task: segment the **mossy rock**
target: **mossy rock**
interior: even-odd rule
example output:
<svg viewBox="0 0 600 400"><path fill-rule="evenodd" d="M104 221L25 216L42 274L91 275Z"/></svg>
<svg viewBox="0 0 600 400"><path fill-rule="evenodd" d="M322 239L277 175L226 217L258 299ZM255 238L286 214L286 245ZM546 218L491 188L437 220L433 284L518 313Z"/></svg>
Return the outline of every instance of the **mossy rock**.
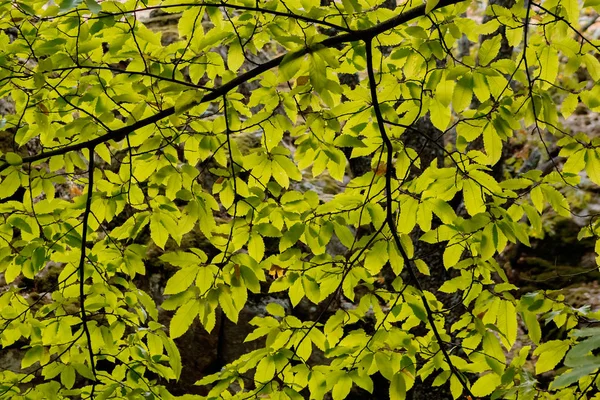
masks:
<svg viewBox="0 0 600 400"><path fill-rule="evenodd" d="M538 257L521 257L518 268L519 272L519 278L522 282L523 286L522 291L529 291L539 289L561 289L568 285L573 285L600 281L600 271L596 268L591 268L586 265L556 265L545 259Z"/></svg>
<svg viewBox="0 0 600 400"><path fill-rule="evenodd" d="M596 311L600 309L600 286L597 281L590 283L580 283L561 290L561 293L564 295L566 303L576 308L589 306L590 310Z"/></svg>
<svg viewBox="0 0 600 400"><path fill-rule="evenodd" d="M262 131L244 131L231 136L237 145L240 152L244 155L250 154L251 150L261 147Z"/></svg>

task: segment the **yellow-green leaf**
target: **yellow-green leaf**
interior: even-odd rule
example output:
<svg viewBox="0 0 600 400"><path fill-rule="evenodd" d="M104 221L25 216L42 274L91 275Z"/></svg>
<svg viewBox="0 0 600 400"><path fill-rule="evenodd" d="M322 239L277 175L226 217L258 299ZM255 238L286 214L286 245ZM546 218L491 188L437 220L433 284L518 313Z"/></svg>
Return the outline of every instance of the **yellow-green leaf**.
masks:
<svg viewBox="0 0 600 400"><path fill-rule="evenodd" d="M561 112L564 118L567 118L572 115L576 108L579 103L579 99L577 94L569 94L563 101L561 105Z"/></svg>
<svg viewBox="0 0 600 400"><path fill-rule="evenodd" d="M199 310L199 303L197 300L193 299L184 304L177 310L170 323L170 337L174 339L183 335L187 331L198 314Z"/></svg>
<svg viewBox="0 0 600 400"><path fill-rule="evenodd" d="M257 232L253 232L248 243L248 254L258 262L262 261L265 251L265 247L263 239Z"/></svg>
<svg viewBox="0 0 600 400"><path fill-rule="evenodd" d="M506 349L510 350L516 341L517 333L517 315L515 307L509 300L501 300L499 306L497 320L496 324L501 334L500 338Z"/></svg>
<svg viewBox="0 0 600 400"><path fill-rule="evenodd" d="M480 47L478 54L479 58L479 65L485 66L489 64L497 55L500 49L501 45L501 35L494 35L493 37L483 42Z"/></svg>
<svg viewBox="0 0 600 400"><path fill-rule="evenodd" d="M461 112L467 108L471 103L473 95L473 81L471 75L466 75L459 79L454 89L452 99L452 105L455 112Z"/></svg>
<svg viewBox="0 0 600 400"><path fill-rule="evenodd" d="M587 162L585 166L586 172L588 176L595 184L600 185L600 156L596 149L586 149L586 156Z"/></svg>
<svg viewBox="0 0 600 400"><path fill-rule="evenodd" d="M12 152L10 152L5 155L6 162L11 165L16 166L21 165L23 161L21 156L16 153Z"/></svg>
<svg viewBox="0 0 600 400"><path fill-rule="evenodd" d="M486 211L486 207L484 201L481 187L474 181L469 179L465 179L467 180L463 180L463 195L466 209L468 213L472 216Z"/></svg>
<svg viewBox="0 0 600 400"><path fill-rule="evenodd" d="M547 82L541 86L543 87L548 87L555 82L558 72L559 65L558 54L556 50L548 45L542 46L542 48L539 57L540 66L541 70L539 78Z"/></svg>
<svg viewBox="0 0 600 400"><path fill-rule="evenodd" d="M176 294L184 291L193 283L196 278L197 273L201 266L191 266L182 269L176 272L167 282L167 284L164 290L164 294L167 295Z"/></svg>
<svg viewBox="0 0 600 400"><path fill-rule="evenodd" d="M464 249L460 243L456 243L451 245L447 245L444 251L443 256L443 263L446 268L450 268L454 266L459 262L462 255Z"/></svg>
<svg viewBox="0 0 600 400"><path fill-rule="evenodd" d="M570 346L568 341L553 340L543 344L536 348L533 354L539 356L539 357L535 365L536 374L540 374L552 370L564 357Z"/></svg>
<svg viewBox="0 0 600 400"><path fill-rule="evenodd" d="M438 129L442 131L445 131L449 124L451 120L451 112L449 107L445 106L436 98L431 98L429 107L430 113L430 118L433 125Z"/></svg>
<svg viewBox="0 0 600 400"><path fill-rule="evenodd" d="M155 244L163 250L168 239L169 235L165 226L161 222L161 218L159 213L154 213L151 218L150 225L151 237Z"/></svg>
<svg viewBox="0 0 600 400"><path fill-rule="evenodd" d="M494 373L490 373L481 377L475 382L471 388L472 394L478 397L484 397L490 394L500 385L501 381L501 377Z"/></svg>
<svg viewBox="0 0 600 400"><path fill-rule="evenodd" d="M397 372L393 377L390 383L390 387L389 392L390 396L390 400L404 400L406 397L406 384L402 372Z"/></svg>
<svg viewBox="0 0 600 400"><path fill-rule="evenodd" d="M491 123L486 126L483 132L484 147L488 157L490 165L494 165L500 160L502 153L502 149L503 147L501 138L493 127Z"/></svg>

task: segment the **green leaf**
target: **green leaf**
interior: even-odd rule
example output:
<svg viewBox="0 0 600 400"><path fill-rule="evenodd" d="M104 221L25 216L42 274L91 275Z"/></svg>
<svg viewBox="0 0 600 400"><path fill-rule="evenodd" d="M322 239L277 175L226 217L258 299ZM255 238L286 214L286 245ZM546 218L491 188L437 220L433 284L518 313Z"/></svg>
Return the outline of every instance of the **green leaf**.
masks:
<svg viewBox="0 0 600 400"><path fill-rule="evenodd" d="M490 165L495 165L500 159L502 155L502 149L503 147L501 138L493 127L492 124L488 124L483 132L483 137L485 150L488 156L489 161Z"/></svg>
<svg viewBox="0 0 600 400"><path fill-rule="evenodd" d="M408 234L412 231L416 224L417 214L419 205L419 201L411 196L406 196L401 204L400 215L400 219L401 223L398 224L398 232Z"/></svg>
<svg viewBox="0 0 600 400"><path fill-rule="evenodd" d="M206 256L200 251L196 249L195 253L187 252L180 251L170 252L164 254L159 257L160 260L181 268L189 267L201 264L204 261L206 261ZM203 255L200 258L196 253Z"/></svg>
<svg viewBox="0 0 600 400"><path fill-rule="evenodd" d="M436 88L436 92L435 96L440 102L440 103L446 107L449 107L452 101L454 88L455 88L455 81L451 80L442 79Z"/></svg>
<svg viewBox="0 0 600 400"><path fill-rule="evenodd" d="M0 184L0 199L3 199L12 196L21 185L21 180L19 172L15 170L13 170L4 178Z"/></svg>
<svg viewBox="0 0 600 400"><path fill-rule="evenodd" d="M392 366L390 358L386 354L378 351L375 355L375 359L376 365L380 373L387 379L391 381L394 379L394 367Z"/></svg>
<svg viewBox="0 0 600 400"><path fill-rule="evenodd" d="M8 265L8 266L5 271L5 278L6 282L10 284L11 283L21 274L21 265L18 264L14 262L13 262Z"/></svg>
<svg viewBox="0 0 600 400"><path fill-rule="evenodd" d="M529 336L533 342L537 345L539 345L541 338L541 328L535 313L524 311L523 314L523 320L528 331Z"/></svg>
<svg viewBox="0 0 600 400"><path fill-rule="evenodd" d="M456 213L448 203L440 199L431 199L427 201L432 205L432 209L436 216L445 224L449 224L453 223L456 218Z"/></svg>
<svg viewBox="0 0 600 400"><path fill-rule="evenodd" d="M388 243L385 241L381 240L376 242L366 256L364 265L367 270L373 275L377 275L388 260L388 251L387 253Z"/></svg>
<svg viewBox="0 0 600 400"><path fill-rule="evenodd" d="M473 79L469 74L460 78L457 83L454 89L452 97L452 105L455 112L461 112L467 108L471 104L473 95Z"/></svg>
<svg viewBox="0 0 600 400"><path fill-rule="evenodd" d="M536 186L531 190L530 194L531 200L536 209L541 214L544 208L544 199L542 191L541 186Z"/></svg>
<svg viewBox="0 0 600 400"><path fill-rule="evenodd" d="M427 232L427 231L431 230L432 218L433 220L432 205L428 202L423 202L419 204L416 217L417 218L417 222L423 232Z"/></svg>
<svg viewBox="0 0 600 400"><path fill-rule="evenodd" d="M155 244L162 249L164 249L169 236L166 228L163 224L159 213L155 213L151 216L150 225L151 237Z"/></svg>
<svg viewBox="0 0 600 400"><path fill-rule="evenodd" d="M318 56L318 54L314 52L309 55L310 65L310 80L311 84L315 90L319 93L323 92L327 87L327 82L326 65L322 58Z"/></svg>
<svg viewBox="0 0 600 400"><path fill-rule="evenodd" d="M304 61L304 56L299 52L288 52L284 57L282 61L279 65L279 71L284 79L284 80L288 81L293 79L300 70Z"/></svg>
<svg viewBox="0 0 600 400"><path fill-rule="evenodd" d="M354 242L354 236L350 229L347 226L336 223L334 225L334 231L336 235L340 241L346 248L350 249Z"/></svg>
<svg viewBox="0 0 600 400"><path fill-rule="evenodd" d="M10 165L17 166L21 165L23 161L20 155L17 154L13 152L10 152L5 155L6 162Z"/></svg>
<svg viewBox="0 0 600 400"><path fill-rule="evenodd" d="M455 243L457 244L447 245L443 254L443 262L446 269L453 267L459 262L462 255L464 251L464 249L460 243Z"/></svg>
<svg viewBox="0 0 600 400"><path fill-rule="evenodd" d="M21 368L24 369L29 367L35 363L40 361L44 351L44 349L41 345L32 347L26 352L21 361Z"/></svg>
<svg viewBox="0 0 600 400"><path fill-rule="evenodd" d="M255 271L250 268L246 266L242 265L240 269L241 276L245 285L248 289L254 293L261 293L261 288L259 280Z"/></svg>
<svg viewBox="0 0 600 400"><path fill-rule="evenodd" d="M265 247L264 242L261 236L257 233L252 233L248 242L248 254L258 262L262 261L265 253Z"/></svg>
<svg viewBox="0 0 600 400"><path fill-rule="evenodd" d="M271 356L268 356L261 359L256 368L255 375L254 377L255 381L261 384L265 384L270 381L273 377L275 373L275 364Z"/></svg>
<svg viewBox="0 0 600 400"><path fill-rule="evenodd" d="M264 224L260 224L256 225L256 227L261 236L268 237L278 237L282 236L280 230L270 224L262 223Z"/></svg>
<svg viewBox="0 0 600 400"><path fill-rule="evenodd" d="M111 154L107 146L103 144L100 144L94 148L95 152L99 155L102 160L109 164L111 163Z"/></svg>
<svg viewBox="0 0 600 400"><path fill-rule="evenodd" d="M425 13L428 14L438 5L439 1L440 0L426 0L426 6Z"/></svg>
<svg viewBox="0 0 600 400"><path fill-rule="evenodd" d="M494 224L487 224L482 233L482 238L480 244L480 254L483 261L490 259L494 255L496 251L496 244L494 240Z"/></svg>
<svg viewBox="0 0 600 400"><path fill-rule="evenodd" d="M245 60L243 50L238 40L234 40L229 46L227 60L227 62L230 71L237 71L241 67Z"/></svg>
<svg viewBox="0 0 600 400"><path fill-rule="evenodd" d="M450 378L450 390L453 397L453 399L459 399L462 394L464 390L464 389L461 382L460 381L456 376L457 375L452 375Z"/></svg>
<svg viewBox="0 0 600 400"><path fill-rule="evenodd" d="M98 14L102 9L100 5L96 0L85 0L87 6L90 11L95 14Z"/></svg>
<svg viewBox="0 0 600 400"><path fill-rule="evenodd" d="M406 397L406 384L404 380L403 373L398 371L393 377L390 383L390 387L389 392L390 396L390 400L404 400Z"/></svg>
<svg viewBox="0 0 600 400"><path fill-rule="evenodd" d="M517 337L517 314L515 306L509 301L501 300L498 311L497 326L501 334L500 338L507 350L511 349L515 342Z"/></svg>
<svg viewBox="0 0 600 400"><path fill-rule="evenodd" d="M429 268L426 263L422 260L420 259L416 259L415 261L414 259L415 267L416 265L418 271L424 275L429 276L430 276L430 273Z"/></svg>
<svg viewBox="0 0 600 400"><path fill-rule="evenodd" d="M429 107L430 113L430 117L431 121L436 128L442 131L446 130L451 120L451 112L449 107L445 106L436 98L431 98Z"/></svg>
<svg viewBox="0 0 600 400"><path fill-rule="evenodd" d="M167 351L169 359L169 364L174 373L176 379L179 379L182 369L182 365L181 356L179 351L173 340L166 335L162 330L161 330L156 333L161 337L164 346Z"/></svg>
<svg viewBox="0 0 600 400"><path fill-rule="evenodd" d="M586 172L588 176L596 185L600 185L600 155L596 149L587 149L585 153L586 159L587 161L585 165Z"/></svg>
<svg viewBox="0 0 600 400"><path fill-rule="evenodd" d="M293 283L288 292L291 303L294 308L300 301L301 301L305 294L304 292L304 288L302 283L302 279L299 278Z"/></svg>
<svg viewBox="0 0 600 400"><path fill-rule="evenodd" d="M541 188L544 195L546 199L550 204L553 209L560 215L568 218L571 216L569 204L565 198L558 190L551 186L547 185L542 185Z"/></svg>
<svg viewBox="0 0 600 400"><path fill-rule="evenodd" d="M332 394L333 400L342 400L346 398L350 391L353 383L351 378L348 374L344 374L337 380L333 387Z"/></svg>
<svg viewBox="0 0 600 400"><path fill-rule="evenodd" d="M549 46L542 46L542 48L539 57L540 66L541 70L540 74L540 78L547 81L542 87L548 87L555 82L557 75L558 75L559 65L558 53L555 49Z"/></svg>
<svg viewBox="0 0 600 400"><path fill-rule="evenodd" d="M199 310L199 302L194 299L188 301L177 310L170 323L170 337L174 339L179 337L183 335L187 331L198 314Z"/></svg>
<svg viewBox="0 0 600 400"><path fill-rule="evenodd" d="M484 201L482 192L482 188L473 180L468 179L463 181L463 192L465 207L468 213L472 216L486 211L486 207Z"/></svg>
<svg viewBox="0 0 600 400"><path fill-rule="evenodd" d="M178 115L188 110L194 106L198 104L198 99L202 97L197 90L189 90L183 92L177 99L175 102L175 113Z"/></svg>
<svg viewBox="0 0 600 400"><path fill-rule="evenodd" d="M579 100L578 95L572 93L567 96L563 101L561 105L561 112L564 118L567 118L571 116L575 110L579 103Z"/></svg>
<svg viewBox="0 0 600 400"><path fill-rule="evenodd" d="M478 397L485 397L492 393L501 383L501 377L494 373L490 373L481 377L475 382L471 388L471 392Z"/></svg>
<svg viewBox="0 0 600 400"><path fill-rule="evenodd" d="M425 309L421 304L417 304L410 302L409 301L408 305L412 310L415 316L420 320L424 322L428 321L427 320L427 314Z"/></svg>
<svg viewBox="0 0 600 400"><path fill-rule="evenodd" d="M80 5L82 0L64 0L60 2L59 1L60 10L61 14L63 12L70 11L70 10L75 8Z"/></svg>
<svg viewBox="0 0 600 400"><path fill-rule="evenodd" d="M486 360L490 365L496 374L501 375L505 367L505 363L506 357L504 352L501 347L497 338L491 331L487 331L483 338L482 344L484 353L488 356Z"/></svg>
<svg viewBox="0 0 600 400"><path fill-rule="evenodd" d="M483 42L480 47L478 54L479 58L479 65L486 66L492 62L497 55L501 47L501 35L494 35L493 37Z"/></svg>
<svg viewBox="0 0 600 400"><path fill-rule="evenodd" d="M354 136L353 136L346 134L342 134L335 139L334 142L335 145L341 147L354 147L363 148L367 147L361 140Z"/></svg>
<svg viewBox="0 0 600 400"><path fill-rule="evenodd" d="M321 296L319 286L317 282L305 275L302 278L302 282L305 294L308 299L313 303L317 304L321 301Z"/></svg>
<svg viewBox="0 0 600 400"><path fill-rule="evenodd" d="M230 289L223 286L219 291L219 304L224 312L228 319L235 323L237 323L239 311L236 307L234 303L234 299Z"/></svg>
<svg viewBox="0 0 600 400"><path fill-rule="evenodd" d="M276 303L269 303L266 307L267 312L272 315L275 316L280 317L284 317L286 313L285 314L285 309L280 304Z"/></svg>
<svg viewBox="0 0 600 400"><path fill-rule="evenodd" d="M164 290L164 295L176 294L184 291L188 289L191 284L193 283L200 268L199 266L190 266L182 269L176 272L167 282L167 284Z"/></svg>
<svg viewBox="0 0 600 400"><path fill-rule="evenodd" d="M535 368L536 374L540 374L552 370L564 357L570 346L568 341L553 340L543 344L536 348L533 354L539 356Z"/></svg>
<svg viewBox="0 0 600 400"><path fill-rule="evenodd" d="M32 255L32 265L35 271L39 271L44 264L46 259L45 250L43 247L39 247L34 250L34 251Z"/></svg>
<svg viewBox="0 0 600 400"><path fill-rule="evenodd" d="M71 389L74 385L76 376L74 367L70 365L66 365L64 369L62 371L60 375L61 382L67 389Z"/></svg>
<svg viewBox="0 0 600 400"><path fill-rule="evenodd" d="M139 302L141 303L145 310L150 316L150 317L156 321L158 320L158 311L156 305L152 299L147 293L143 291L138 289L136 292Z"/></svg>
<svg viewBox="0 0 600 400"><path fill-rule="evenodd" d="M563 172L575 174L579 174L586 166L586 153L585 149L581 149L572 154L571 154L563 166ZM593 167L591 172L594 173Z"/></svg>
<svg viewBox="0 0 600 400"><path fill-rule="evenodd" d="M361 388L366 391L372 394L374 389L373 385L373 381L367 373L361 374L357 371L359 370L355 370L351 372L350 376L351 376L354 383Z"/></svg>
<svg viewBox="0 0 600 400"><path fill-rule="evenodd" d="M389 255L389 261L393 271L396 275L400 275L404 266L404 259L393 242L389 242L387 251Z"/></svg>
<svg viewBox="0 0 600 400"><path fill-rule="evenodd" d="M593 365L591 366L583 366L579 368L575 368L568 372L562 374L555 379L550 385L550 390L556 390L571 385L579 380L584 377L588 377L593 375L598 369L598 365Z"/></svg>

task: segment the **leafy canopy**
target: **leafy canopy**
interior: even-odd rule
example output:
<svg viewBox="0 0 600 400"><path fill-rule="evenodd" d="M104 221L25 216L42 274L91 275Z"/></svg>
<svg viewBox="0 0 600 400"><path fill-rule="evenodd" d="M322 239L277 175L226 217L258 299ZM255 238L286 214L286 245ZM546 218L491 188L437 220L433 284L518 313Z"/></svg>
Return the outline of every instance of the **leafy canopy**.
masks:
<svg viewBox="0 0 600 400"><path fill-rule="evenodd" d="M1 117L4 146L0 160L0 269L7 284L0 295L0 346L19 350L19 368L0 371L0 398L173 398L169 391L185 371L176 342L195 323L212 332L223 317L236 322L250 295L280 297L249 323L256 328L245 340L262 340L261 346L198 381L210 398L322 399L329 391L334 400L346 398L353 389L373 392L378 375L388 382L390 399L402 399L419 381L447 387L453 397L550 398L573 399L598 388L600 332L580 325L600 317L588 309L571 307L560 294L547 291L520 293L498 261L508 246L543 237L548 214L569 218L584 178L600 185L599 139L563 128L563 122L580 104L597 112L600 84L599 42L580 26L580 16L600 7L598 1L546 0L487 5L477 13L478 2L451 0L408 1L393 7L376 0L203 2L174 0L0 1L0 97L9 98L16 110ZM536 137L555 146L548 168L530 168L510 156L514 144ZM163 46L160 34L143 25L142 16L155 9L178 17L178 40ZM140 282L157 256L168 279L160 297L142 289ZM53 283L34 297L25 284L43 280L49 270L59 271ZM317 315L300 318L293 309L307 302L316 305ZM597 238L599 219L591 218L579 236ZM333 196L314 191L323 181L337 181ZM541 338L545 326L566 331L560 339ZM548 386L535 376L557 370ZM440 251L434 258L421 251L427 244ZM360 173L347 171L359 161L367 164ZM424 284L442 273L446 278L437 285ZM243 144L256 137L256 147Z"/></svg>

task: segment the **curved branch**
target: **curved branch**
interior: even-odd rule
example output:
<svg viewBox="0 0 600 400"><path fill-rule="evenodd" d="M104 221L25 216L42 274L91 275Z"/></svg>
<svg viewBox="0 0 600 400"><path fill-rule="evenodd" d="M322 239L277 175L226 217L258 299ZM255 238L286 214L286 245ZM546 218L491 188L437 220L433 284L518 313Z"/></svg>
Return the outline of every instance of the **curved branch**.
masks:
<svg viewBox="0 0 600 400"><path fill-rule="evenodd" d="M104 13L96 17L92 17L89 19L95 19L104 18L107 16L115 16L142 11L147 11L172 8L176 7L179 8L187 6L200 7L213 7L217 8L221 7L241 11L248 11L255 12L299 20L306 22L325 26L345 32L351 32L351 29L328 22L316 19L306 16L289 12L289 13L257 7L246 6L242 5L230 4L224 2L216 3L199 2L197 3L180 3L172 5L168 5L152 6L141 9L132 10L115 13Z"/></svg>
<svg viewBox="0 0 600 400"><path fill-rule="evenodd" d="M88 196L86 200L86 204L82 224L81 247L81 254L78 268L79 272L79 286L80 308L83 330L85 333L87 342L90 361L90 367L95 380L96 378L96 373L94 361L94 356L92 348L91 334L87 325L87 317L85 309L85 270L86 248L88 221L91 212L91 208L93 189L93 178L95 166L94 163L94 147L88 147L89 153L88 180ZM95 383L93 381L90 398L93 398Z"/></svg>
<svg viewBox="0 0 600 400"><path fill-rule="evenodd" d="M475 397L471 392L464 378L454 365L446 349L433 317L433 313L424 294L423 289L415 272L414 267L409 256L403 248L397 228L392 208L393 201L392 194L393 154L393 145L387 133L383 116L379 106L377 95L377 90L373 65L372 40L370 39L365 42L366 48L366 56L367 70L372 103L378 126L381 135L386 149L386 162L388 166L385 173L386 203L386 223L390 229L394 242L404 261L410 276L420 293L421 300L426 310L427 318L433 332L446 361L451 371L457 378L466 392L473 398Z"/></svg>
<svg viewBox="0 0 600 400"><path fill-rule="evenodd" d="M289 52L279 56L233 79L203 96L199 100L188 105L187 109L191 108L202 103L213 101L221 97L240 85L281 64L285 57L298 58L308 54L316 48L323 47L331 48L342 44L360 41L368 41L378 35L421 16L425 15L425 5L421 5L398 15L372 27L365 29L330 37L308 48L303 48L294 52ZM175 114L175 107L171 107L161 111L154 115L143 119L125 127L110 131L91 140L66 146L55 150L23 158L24 163L39 161L53 156L62 155L72 151L76 151L88 148L93 148L97 145L111 140L118 141L122 140L131 133L139 129L158 122L163 119ZM436 9L459 3L465 0L441 0L435 8ZM10 165L4 159L0 159L4 164L0 165L0 173Z"/></svg>

